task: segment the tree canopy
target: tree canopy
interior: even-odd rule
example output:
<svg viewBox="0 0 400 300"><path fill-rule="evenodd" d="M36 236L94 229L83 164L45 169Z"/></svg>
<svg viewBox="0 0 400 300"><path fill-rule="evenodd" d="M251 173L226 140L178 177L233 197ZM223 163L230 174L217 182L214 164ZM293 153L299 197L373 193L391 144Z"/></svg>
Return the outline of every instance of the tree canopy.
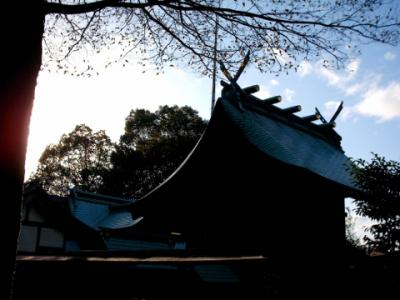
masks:
<svg viewBox="0 0 400 300"><path fill-rule="evenodd" d="M93 132L87 125L82 124L76 126L72 132L62 135L58 144L52 144L46 147L40 158L38 167L36 171L29 180L36 180L49 194L62 195L68 195L69 189L76 186L84 190L93 192L98 191L103 184L103 179L105 172L111 168L110 157L114 145L104 131Z"/></svg>
<svg viewBox="0 0 400 300"><path fill-rule="evenodd" d="M142 109L132 110L126 119L125 131L111 157L112 167L105 181L103 192L124 196L134 196L139 197L144 195L163 181L176 170L196 144L205 128L206 122L198 116L198 112L187 106L180 107L176 106L160 106L158 110L154 112Z"/></svg>
<svg viewBox="0 0 400 300"><path fill-rule="evenodd" d="M78 75L95 72L94 66L98 65L94 54L105 48L116 53L101 65L106 66L114 62L129 63L130 54L139 55L141 64L159 69L165 64L178 63L206 73L211 70L215 52L217 49L217 59L223 62L229 68L236 67L244 50L249 50L256 67L263 71L278 72L291 68L296 68L302 60L321 60L324 65L341 66L346 59L353 56L359 44L373 41L397 45L399 38L400 13L393 1L371 0L340 0L336 1L314 0L274 0L270 1L258 0L227 1L219 0L150 0L146 1L132 0L101 0L95 1L65 0L63 1L44 1L45 11L52 14L46 20L45 51L50 59L44 62L45 66L60 68ZM89 54L82 59L74 54L83 52Z"/></svg>
<svg viewBox="0 0 400 300"><path fill-rule="evenodd" d="M107 193L119 196L140 197L155 187L168 177L183 161L190 152L199 139L207 123L199 117L197 111L187 106L160 106L158 110L153 112L143 109L132 110L126 119L124 134L120 138L120 142L115 146L104 131L93 132L86 124L77 125L73 131L62 136L58 144L47 146L40 158L38 168L30 179L37 181L49 194L64 195L68 194L70 188L77 187L86 191Z"/></svg>
<svg viewBox="0 0 400 300"><path fill-rule="evenodd" d="M400 163L392 160L387 160L383 157L375 154L370 162L361 159L356 161L354 171L359 187L364 191L355 200L357 207L356 212L361 215L368 217L378 223L370 227L369 230L373 238L363 237L369 248L385 252L391 252L400 250Z"/></svg>

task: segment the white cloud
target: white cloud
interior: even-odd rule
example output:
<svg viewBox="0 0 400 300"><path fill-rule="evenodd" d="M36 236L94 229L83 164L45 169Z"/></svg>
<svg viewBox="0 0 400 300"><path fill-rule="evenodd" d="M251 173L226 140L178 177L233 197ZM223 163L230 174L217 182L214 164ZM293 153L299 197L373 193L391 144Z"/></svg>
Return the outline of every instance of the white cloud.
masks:
<svg viewBox="0 0 400 300"><path fill-rule="evenodd" d="M257 93L256 96L261 99L271 97L271 93L268 87L264 85L259 85L260 89Z"/></svg>
<svg viewBox="0 0 400 300"><path fill-rule="evenodd" d="M364 88L364 84L362 83L357 83L355 84L354 84L346 88L345 91L346 95L350 96L355 94L359 92Z"/></svg>
<svg viewBox="0 0 400 300"><path fill-rule="evenodd" d="M300 77L303 77L309 74L313 71L313 67L312 64L306 61L302 61L299 65L298 73Z"/></svg>
<svg viewBox="0 0 400 300"><path fill-rule="evenodd" d="M372 81L377 82L381 78L375 75L361 82L353 83L360 68L361 63L361 59L352 59L348 64L342 71L337 71L324 67L321 62L316 64L312 64L306 61L302 61L299 65L298 73L301 78L310 74L316 74L321 78L327 81L328 85L336 87L345 92L346 95L353 95L359 93L366 86L370 86Z"/></svg>
<svg viewBox="0 0 400 300"><path fill-rule="evenodd" d="M340 101L328 101L324 103L325 110L324 108L324 114L328 116L333 115L336 111L340 104Z"/></svg>
<svg viewBox="0 0 400 300"><path fill-rule="evenodd" d="M355 106L356 112L360 114L377 118L379 122L387 121L400 116L400 82L393 82L385 87L374 87L368 90L364 95L362 101Z"/></svg>
<svg viewBox="0 0 400 300"><path fill-rule="evenodd" d="M288 103L292 102L293 96L295 95L295 91L288 88L285 88L284 92L283 90L283 98L284 102Z"/></svg>
<svg viewBox="0 0 400 300"><path fill-rule="evenodd" d="M386 121L400 117L400 81L394 82L385 86L381 86L382 74L371 73L365 76L361 79L357 78L361 64L361 59L355 59L350 61L343 71L338 71L325 68L321 65L311 64L305 61L301 63L298 74L302 77L312 73L318 75L327 82L328 85L335 87L344 92L346 96L352 96L359 95L360 101L352 106L345 106L339 117L342 120L352 119L356 122L359 116L367 116L375 118L380 122ZM333 115L339 105L340 101L326 101L323 113L326 117ZM391 52L386 52L384 56L386 60L395 60L396 54Z"/></svg>
<svg viewBox="0 0 400 300"><path fill-rule="evenodd" d="M356 74L358 72L360 65L360 61L359 59L355 59L351 61L350 62L346 67L346 70L347 74L354 74L352 73Z"/></svg>
<svg viewBox="0 0 400 300"><path fill-rule="evenodd" d="M327 80L329 85L337 86L339 83L343 81L343 77L342 77L335 72L335 71L327 69L328 68L321 67L318 73Z"/></svg>
<svg viewBox="0 0 400 300"><path fill-rule="evenodd" d="M340 115L339 114L339 119L346 120L350 119L351 118L354 123L358 121L360 119L356 116L356 112L354 107L344 107Z"/></svg>
<svg viewBox="0 0 400 300"><path fill-rule="evenodd" d="M361 62L359 59L355 59L351 61L350 61L348 65L346 66L345 71L344 73L340 73L330 69L324 68L326 67L321 67L317 70L318 74L328 81L328 84L332 86L338 87L338 88L346 90L347 87L349 83L353 80L357 73L359 69Z"/></svg>
<svg viewBox="0 0 400 300"><path fill-rule="evenodd" d="M372 73L362 79L362 81L356 83L351 85L346 85L344 89L347 96L350 96L373 89L377 88L382 78L382 74L376 74Z"/></svg>
<svg viewBox="0 0 400 300"><path fill-rule="evenodd" d="M358 116L367 116L375 118L380 122L384 122L396 118L400 117L400 81L394 82L385 86L380 85L382 78L382 74L371 73L360 80L355 80L360 68L361 62L359 59L354 59L348 63L344 71L340 72L322 67L318 67L314 65L308 66L306 62L303 63L305 72L313 72L327 81L328 85L336 87L342 91L348 96L360 95L360 101L352 106L345 106L339 117L340 119L345 120L351 118L356 121ZM324 116L327 117L333 115L339 105L339 101L327 101L324 105ZM394 59L395 54L391 53L386 53L386 57L390 59ZM288 95L290 99L294 95Z"/></svg>
<svg viewBox="0 0 400 300"><path fill-rule="evenodd" d="M340 101L328 101L324 103L324 109L323 113L324 117L326 117L328 121L334 114L338 108L340 104ZM346 120L353 117L353 121L357 121L357 117L356 119L355 116L354 107L348 107L344 105L344 106L338 117L336 120L336 123L338 119L344 120Z"/></svg>
<svg viewBox="0 0 400 300"><path fill-rule="evenodd" d="M384 59L388 61L394 61L396 58L396 54L392 52L388 51L384 54Z"/></svg>
<svg viewBox="0 0 400 300"><path fill-rule="evenodd" d="M277 48L275 48L271 50L273 54L278 60L280 62L283 64L288 63L290 60L290 58L288 54L283 49ZM267 53L267 55L270 55L270 53Z"/></svg>
<svg viewBox="0 0 400 300"><path fill-rule="evenodd" d="M269 82L269 83L271 86L275 86L279 85L279 82L276 80L275 79L271 79Z"/></svg>

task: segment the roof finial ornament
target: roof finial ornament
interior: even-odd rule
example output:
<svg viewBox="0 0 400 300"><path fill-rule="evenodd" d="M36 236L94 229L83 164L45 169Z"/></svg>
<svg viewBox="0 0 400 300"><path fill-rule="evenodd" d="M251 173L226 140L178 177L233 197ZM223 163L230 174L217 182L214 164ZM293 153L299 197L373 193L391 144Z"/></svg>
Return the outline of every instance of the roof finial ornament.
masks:
<svg viewBox="0 0 400 300"><path fill-rule="evenodd" d="M329 121L329 122L324 118L316 106L316 109L315 107L316 113L321 117L319 118L323 124L320 125L331 127L335 127L336 125L335 121L337 117L338 117L340 113L343 108L343 101L341 101L336 111Z"/></svg>
<svg viewBox="0 0 400 300"><path fill-rule="evenodd" d="M244 58L244 59L239 68L237 72L233 77L227 69L222 61L219 61L220 66L221 70L227 79L230 81L231 85L235 85L237 81L241 75L247 65L249 61L250 55L250 51L248 51Z"/></svg>
<svg viewBox="0 0 400 300"><path fill-rule="evenodd" d="M222 95L225 96L233 92L234 98L239 98L242 96L246 97L250 94L259 91L259 86L254 86L243 89L237 84L237 81L241 75L247 65L249 61L250 55L250 51L248 51L244 58L244 59L235 75L233 77L227 69L222 61L219 61L220 66L221 70L225 77L229 80L229 84L221 80L221 85L225 87L222 91Z"/></svg>
<svg viewBox="0 0 400 300"><path fill-rule="evenodd" d="M343 101L341 101L339 106L338 107L336 111L328 123L333 124L336 119L340 113L343 108Z"/></svg>
<svg viewBox="0 0 400 300"><path fill-rule="evenodd" d="M317 107L315 107L316 115L319 115L319 121L320 119L323 124L327 124L328 123L325 118L324 118L320 112Z"/></svg>

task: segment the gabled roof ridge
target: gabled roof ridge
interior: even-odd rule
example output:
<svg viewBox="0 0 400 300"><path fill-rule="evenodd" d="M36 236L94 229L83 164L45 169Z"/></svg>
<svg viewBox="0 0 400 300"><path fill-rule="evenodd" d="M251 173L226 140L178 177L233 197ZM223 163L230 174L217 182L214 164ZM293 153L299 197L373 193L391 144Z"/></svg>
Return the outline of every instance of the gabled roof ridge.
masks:
<svg viewBox="0 0 400 300"><path fill-rule="evenodd" d="M296 128L323 140L332 145L342 150L340 145L341 139L340 135L333 129L335 125L334 123L328 123L316 124L312 122L320 119L317 113L313 115L301 117L294 114L295 113L301 111L301 106L297 105L285 108L280 108L274 105L282 100L281 96L274 96L263 100L251 94L259 90L257 85L244 88L243 89L237 84L232 85L222 81L221 83L224 88L222 92L222 97L232 102L237 102L237 105L242 106L241 109L245 108L267 117L272 118L284 123L289 126Z"/></svg>
<svg viewBox="0 0 400 300"><path fill-rule="evenodd" d="M95 193L83 191L76 188L74 188L70 190L70 197L71 197L77 200L93 203L107 205L111 207L116 207L128 204L130 204L136 201L135 199L131 199L106 195L98 193Z"/></svg>

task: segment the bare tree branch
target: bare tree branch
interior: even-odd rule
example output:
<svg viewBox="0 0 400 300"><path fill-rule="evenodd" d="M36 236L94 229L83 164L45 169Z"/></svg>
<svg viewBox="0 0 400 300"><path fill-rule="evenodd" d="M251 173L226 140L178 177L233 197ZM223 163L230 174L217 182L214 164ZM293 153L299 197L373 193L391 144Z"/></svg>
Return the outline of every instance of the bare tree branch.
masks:
<svg viewBox="0 0 400 300"><path fill-rule="evenodd" d="M52 58L53 62L58 62L57 68L63 68L62 60L76 54L75 50L81 49L89 53L120 45L120 59L136 53L156 64L158 70L167 61L188 64L200 72L209 71L212 65L214 38L215 18L219 17L218 56L223 61L229 70L241 59L239 52L244 48L251 50L253 60L261 71L277 72L294 67L303 60L322 59L332 65L342 66L346 60L353 55L349 48L355 53L357 44L365 42L381 42L394 45L398 43L400 38L400 15L392 1L368 0L319 1L299 0L264 1L258 0L226 1L219 5L220 0L146 0L101 0L87 3L83 1L65 0L45 3L46 11L66 15L66 22L48 27L47 45L50 40L63 44L52 47L61 49L62 56ZM89 72L94 68L87 61ZM88 12L97 12L90 18ZM282 61L282 55L287 57L286 61ZM48 38L53 33L53 39Z"/></svg>

